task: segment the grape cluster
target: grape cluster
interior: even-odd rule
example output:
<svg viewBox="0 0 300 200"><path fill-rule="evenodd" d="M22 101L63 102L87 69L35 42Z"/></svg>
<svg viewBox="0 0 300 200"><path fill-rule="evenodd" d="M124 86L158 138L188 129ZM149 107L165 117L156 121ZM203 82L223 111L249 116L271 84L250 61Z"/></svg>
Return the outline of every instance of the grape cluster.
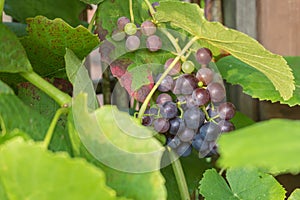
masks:
<svg viewBox="0 0 300 200"><path fill-rule="evenodd" d="M229 120L233 118L235 114L235 106L231 103L225 101L226 91L219 75L210 68L208 66L212 58L212 54L210 50L206 48L199 48L195 54L195 59L201 66L199 70L195 70L195 64L191 60L179 61L175 64L171 71L164 77L157 90L156 100L154 105L147 109L143 117L142 122L144 126L152 127L157 133L164 134L167 138L167 145L176 151L178 155L187 156L191 153L193 148L199 152L200 157L209 156L217 152L216 140L220 134L234 130L234 126ZM175 58L169 58L164 66L166 70ZM161 78L162 74L158 74L155 80L156 82Z"/></svg>
<svg viewBox="0 0 300 200"><path fill-rule="evenodd" d="M157 28L155 24L151 21L148 20L143 22L139 27L135 24L131 22L130 21L127 17L123 16L117 19L117 29L114 30L112 34L112 39L115 41L123 41L125 38L125 46L128 51L134 51L138 49L140 47L141 43L141 35L145 36L146 37L145 42L147 47L149 51L154 52L159 50L162 46L162 42L159 36L156 35Z"/></svg>

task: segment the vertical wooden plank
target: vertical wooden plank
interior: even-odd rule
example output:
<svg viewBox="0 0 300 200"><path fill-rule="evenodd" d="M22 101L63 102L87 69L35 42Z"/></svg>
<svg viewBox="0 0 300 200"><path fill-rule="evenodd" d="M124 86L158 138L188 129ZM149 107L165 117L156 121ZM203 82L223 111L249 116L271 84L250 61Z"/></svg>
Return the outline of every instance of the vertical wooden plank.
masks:
<svg viewBox="0 0 300 200"><path fill-rule="evenodd" d="M258 5L257 7L258 15L258 38L261 43L269 50L277 54L284 55L295 56L300 55L300 0L287 0L283 1L279 0L261 0L257 1ZM280 105L279 103L273 104L266 102L260 102L260 118L263 120L271 118L281 118L300 119L300 107L298 106L291 108L286 105Z"/></svg>
<svg viewBox="0 0 300 200"><path fill-rule="evenodd" d="M234 28L249 35L250 36L256 38L257 33L256 28L256 1L242 0L223 0L224 20L224 24L229 27ZM248 95L244 94L240 86L229 86L229 97L230 101L234 103L238 110L250 117L254 120L259 120L258 100L252 98Z"/></svg>

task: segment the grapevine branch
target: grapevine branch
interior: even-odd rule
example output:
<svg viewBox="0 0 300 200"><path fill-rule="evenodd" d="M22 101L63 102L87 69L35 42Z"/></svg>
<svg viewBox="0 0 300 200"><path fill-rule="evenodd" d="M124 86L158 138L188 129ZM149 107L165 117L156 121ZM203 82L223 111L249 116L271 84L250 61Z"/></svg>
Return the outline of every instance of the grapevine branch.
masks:
<svg viewBox="0 0 300 200"><path fill-rule="evenodd" d="M133 9L133 5L132 0L129 0L129 7L130 13L131 23L134 23L134 18Z"/></svg>

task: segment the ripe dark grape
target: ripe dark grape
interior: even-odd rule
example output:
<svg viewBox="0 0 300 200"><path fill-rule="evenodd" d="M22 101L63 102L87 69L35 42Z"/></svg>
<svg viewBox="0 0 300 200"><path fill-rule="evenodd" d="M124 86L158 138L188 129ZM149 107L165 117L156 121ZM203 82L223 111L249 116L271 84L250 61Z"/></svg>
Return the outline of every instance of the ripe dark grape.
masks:
<svg viewBox="0 0 300 200"><path fill-rule="evenodd" d="M219 102L220 102L225 99L226 93L225 89L223 85L217 82L212 82L214 83L210 83L207 87L208 92L209 90L211 101L216 103Z"/></svg>
<svg viewBox="0 0 300 200"><path fill-rule="evenodd" d="M182 143L180 139L176 136L173 138L168 138L167 140L167 144L170 148L175 149Z"/></svg>
<svg viewBox="0 0 300 200"><path fill-rule="evenodd" d="M230 121L224 120L222 120L218 122L219 127L220 125L221 131L222 133L229 132L235 130L235 126Z"/></svg>
<svg viewBox="0 0 300 200"><path fill-rule="evenodd" d="M195 129L195 130L199 128L204 122L205 118L205 114L197 107L193 107L188 109L187 109L184 113L183 117L187 127L191 129Z"/></svg>
<svg viewBox="0 0 300 200"><path fill-rule="evenodd" d="M196 60L201 64L206 65L211 61L212 57L212 52L207 48L201 48L197 50L196 55Z"/></svg>
<svg viewBox="0 0 300 200"><path fill-rule="evenodd" d="M167 93L162 93L157 97L156 102L156 104L162 105L166 102L168 101L172 101L172 97Z"/></svg>
<svg viewBox="0 0 300 200"><path fill-rule="evenodd" d="M218 108L218 113L221 119L228 120L232 119L234 117L236 108L235 107L232 103L228 102L227 102L220 104Z"/></svg>
<svg viewBox="0 0 300 200"><path fill-rule="evenodd" d="M204 140L211 141L215 141L220 134L221 133L221 129L218 125L213 122L208 122L206 123L202 126L201 127L199 131L199 133L201 136L202 137L206 139Z"/></svg>
<svg viewBox="0 0 300 200"><path fill-rule="evenodd" d="M184 111L188 109L186 101L186 97L184 96L178 96L176 100L176 102L180 103L181 108L184 110Z"/></svg>
<svg viewBox="0 0 300 200"><path fill-rule="evenodd" d="M162 44L162 42L160 38L156 35L152 35L148 37L146 41L146 45L149 50L153 52L158 51L160 48L161 50Z"/></svg>
<svg viewBox="0 0 300 200"><path fill-rule="evenodd" d="M198 86L198 80L194 75L190 74L183 74L185 75L181 75L176 81L176 83L173 92L175 94L191 95L195 88L196 89Z"/></svg>
<svg viewBox="0 0 300 200"><path fill-rule="evenodd" d="M148 20L146 21L144 21L141 25L141 31L144 35L149 36L155 34L156 30L156 25L150 21Z"/></svg>
<svg viewBox="0 0 300 200"><path fill-rule="evenodd" d="M191 61L185 61L184 63L183 61L182 67L182 71L185 73L189 74L193 72L195 68L195 66L193 62Z"/></svg>
<svg viewBox="0 0 300 200"><path fill-rule="evenodd" d="M193 98L192 95L187 95L186 98L186 104L187 108L195 107L198 106L196 99Z"/></svg>
<svg viewBox="0 0 300 200"><path fill-rule="evenodd" d="M158 88L158 90L162 92L166 92L172 90L174 83L173 78L171 76L167 75L162 81ZM158 76L156 78L155 82L159 82L158 81L160 78L162 74L158 74Z"/></svg>
<svg viewBox="0 0 300 200"><path fill-rule="evenodd" d="M193 139L192 141L192 145L194 149L195 148L198 152L199 151L203 143L204 139L205 138L202 138L200 134L196 134Z"/></svg>
<svg viewBox="0 0 300 200"><path fill-rule="evenodd" d="M155 119L154 122L153 121L155 131L159 132L160 133L164 133L168 131L170 125L168 120L164 118L157 118L159 119Z"/></svg>
<svg viewBox="0 0 300 200"><path fill-rule="evenodd" d="M137 36L133 35L131 36L130 36L126 39L126 43L125 44L126 48L130 51L133 51L138 49L140 45L140 40Z"/></svg>
<svg viewBox="0 0 300 200"><path fill-rule="evenodd" d="M115 29L112 33L112 39L115 41L120 41L124 40L126 35L124 31L121 31L116 29L116 31Z"/></svg>
<svg viewBox="0 0 300 200"><path fill-rule="evenodd" d="M213 78L214 75L212 70L208 68L204 67L206 68L202 68L198 70L196 75L197 79L203 83L205 85L207 85L212 82Z"/></svg>
<svg viewBox="0 0 300 200"><path fill-rule="evenodd" d="M176 117L178 112L176 103L169 101L167 102L165 102L160 108L160 114L161 114L163 118L170 119Z"/></svg>
<svg viewBox="0 0 300 200"><path fill-rule="evenodd" d="M198 88L194 90L192 94L192 97L195 101L198 106L206 105L210 100L210 95L208 91L209 90L207 90L203 88Z"/></svg>
<svg viewBox="0 0 300 200"><path fill-rule="evenodd" d="M185 128L183 131L178 134L179 139L183 142L190 142L193 138L195 134L195 131L194 130L189 128Z"/></svg>
<svg viewBox="0 0 300 200"><path fill-rule="evenodd" d="M181 70L181 63L178 61L177 61L173 68L171 70L168 74L172 76L179 74ZM169 66L174 60L174 58L172 58L168 59L165 63L164 68L166 70Z"/></svg>
<svg viewBox="0 0 300 200"><path fill-rule="evenodd" d="M192 151L192 149L190 143L182 143L177 147L176 151L179 156L186 157L190 155Z"/></svg>
<svg viewBox="0 0 300 200"><path fill-rule="evenodd" d="M178 117L177 117L173 119L172 118L169 122L170 124L169 133L172 135L177 135L177 134L182 132L185 128L186 127L183 119L182 119Z"/></svg>
<svg viewBox="0 0 300 200"><path fill-rule="evenodd" d="M120 17L117 21L118 29L120 30L124 30L125 25L128 23L130 23L130 21L127 17L123 16L124 17Z"/></svg>
<svg viewBox="0 0 300 200"><path fill-rule="evenodd" d="M134 35L137 31L137 26L133 23L127 23L124 28L125 33L129 35Z"/></svg>
<svg viewBox="0 0 300 200"><path fill-rule="evenodd" d="M145 114L142 119L142 124L145 126L151 126L153 123L155 116L159 115L158 114L158 109L156 108L149 108L151 109L147 109L145 112Z"/></svg>

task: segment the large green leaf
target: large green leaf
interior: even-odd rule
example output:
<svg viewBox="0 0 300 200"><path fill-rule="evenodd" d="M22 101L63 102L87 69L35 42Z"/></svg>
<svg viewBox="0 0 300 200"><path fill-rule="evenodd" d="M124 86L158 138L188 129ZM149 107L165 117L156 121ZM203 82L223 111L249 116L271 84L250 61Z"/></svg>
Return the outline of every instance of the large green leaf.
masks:
<svg viewBox="0 0 300 200"><path fill-rule="evenodd" d="M36 101L30 101L30 97L23 102L16 96L15 96L10 88L2 82L0 80L0 120L2 120L5 127L1 128L5 130L7 134L13 134L14 129L18 129L23 132L28 133L29 136L35 140L42 140L46 133L52 119L52 116L49 116L49 114L53 114L54 110L49 110L49 105L39 108L38 105L43 105L43 103ZM56 127L52 141L49 148L56 151L60 150L64 150L69 151L70 147L67 133L62 123L61 126ZM49 97L41 93L37 90L33 90L39 93L35 97L39 97L43 99L42 102L47 101L44 98L48 99ZM30 103L31 102L34 109L29 105L25 105L24 102ZM49 101L54 104L52 106L56 107L57 106L55 102ZM33 91L29 89L28 92Z"/></svg>
<svg viewBox="0 0 300 200"><path fill-rule="evenodd" d="M288 199L289 200L299 200L300 198L300 189L298 188L294 190Z"/></svg>
<svg viewBox="0 0 300 200"><path fill-rule="evenodd" d="M250 169L239 168L235 169L229 169L226 174L227 179L229 187L223 177L217 173L215 169L210 169L205 172L202 180L201 180L199 189L201 194L205 197L206 200L218 200L229 199L233 200L252 199L265 199L280 200L284 199L285 195L285 191L283 187L279 184L273 176L260 172L255 169Z"/></svg>
<svg viewBox="0 0 300 200"><path fill-rule="evenodd" d="M50 19L61 18L72 25L75 26L80 24L79 16L81 12L86 8L85 4L79 1L69 0L50 0L52 1L46 0L38 0L40 1L32 0L24 0L20 1L16 0L5 0L5 5L4 10L7 14L11 16L16 20L20 22L25 23L26 19L30 17L34 17L38 15L43 15Z"/></svg>
<svg viewBox="0 0 300 200"><path fill-rule="evenodd" d="M255 68L268 77L285 101L292 97L293 92L295 88L293 75L289 67L286 62L281 56L273 54L267 50L255 40L245 34L242 33L235 30L226 28L217 22L209 22L205 19L203 9L202 11L198 5L181 2L172 2L166 1L164 2L160 2L160 6L157 7L157 11L154 18L160 22L170 22L174 25L187 31L191 34L199 37L199 39L203 41L203 45L208 44L224 50L230 53L235 57Z"/></svg>
<svg viewBox="0 0 300 200"><path fill-rule="evenodd" d="M40 144L32 142L24 142L22 138L16 138L8 142L0 147L0 151L1 155L0 160L0 168L1 180L8 197L13 200L28 199L48 200L53 199L73 199L71 200L78 199L115 199L115 191L114 191L105 185L105 176L103 172L85 161L81 159L72 159L65 153L52 153L44 149Z"/></svg>
<svg viewBox="0 0 300 200"><path fill-rule="evenodd" d="M218 142L219 146L220 158L217 163L224 168L232 167L249 166L259 167L266 171L274 174L283 173L299 173L300 171L300 149L299 142L300 144L300 121L287 120L281 119L275 119L256 124L236 131L229 134L225 134L220 137Z"/></svg>
<svg viewBox="0 0 300 200"><path fill-rule="evenodd" d="M67 48L71 49L76 55L78 57L82 59L90 53L99 43L97 36L91 33L85 28L83 26L79 26L75 28L73 28L61 19L50 20L45 17L41 16L36 17L27 19L28 26L27 30L29 35L21 39L21 41L26 50L28 56L35 71L42 75L47 75L57 73L63 71L65 66L64 60L65 50Z"/></svg>
<svg viewBox="0 0 300 200"><path fill-rule="evenodd" d="M88 107L94 109L99 106L98 105L96 96L92 81L89 76L88 72L84 64L84 61L79 60L75 54L69 49L66 50L65 59L66 71L68 78L73 85L73 96L76 96L83 91L87 93L88 95Z"/></svg>
<svg viewBox="0 0 300 200"><path fill-rule="evenodd" d="M138 199L166 199L166 190L164 184L164 179L159 171L161 156L164 148L152 137L153 133L144 127L137 125L127 113L120 112L114 106L104 106L91 113L88 112L86 96L80 93L75 99L73 103L74 131L78 133L85 148L90 152L93 157L84 155L86 157L104 170L107 175L108 185L117 190L118 194L129 198ZM140 188L137 190L137 184Z"/></svg>
<svg viewBox="0 0 300 200"><path fill-rule="evenodd" d="M5 26L4 24L0 23L0 46L1 50L0 59L0 72L6 72L13 73L24 72L32 70L31 65L27 57L26 53L24 49L20 43L16 35Z"/></svg>
<svg viewBox="0 0 300 200"><path fill-rule="evenodd" d="M276 102L278 101L283 104L288 104L289 106L300 105L300 57L285 57L286 61L292 69L295 77L296 90L295 90L292 98L286 101L276 92L274 87L271 82L266 76L255 69L235 58L231 56L223 58L216 63L221 74L224 79L228 82L234 84L238 84L242 86L245 93L255 98L259 98L261 100L269 100L272 102Z"/></svg>

